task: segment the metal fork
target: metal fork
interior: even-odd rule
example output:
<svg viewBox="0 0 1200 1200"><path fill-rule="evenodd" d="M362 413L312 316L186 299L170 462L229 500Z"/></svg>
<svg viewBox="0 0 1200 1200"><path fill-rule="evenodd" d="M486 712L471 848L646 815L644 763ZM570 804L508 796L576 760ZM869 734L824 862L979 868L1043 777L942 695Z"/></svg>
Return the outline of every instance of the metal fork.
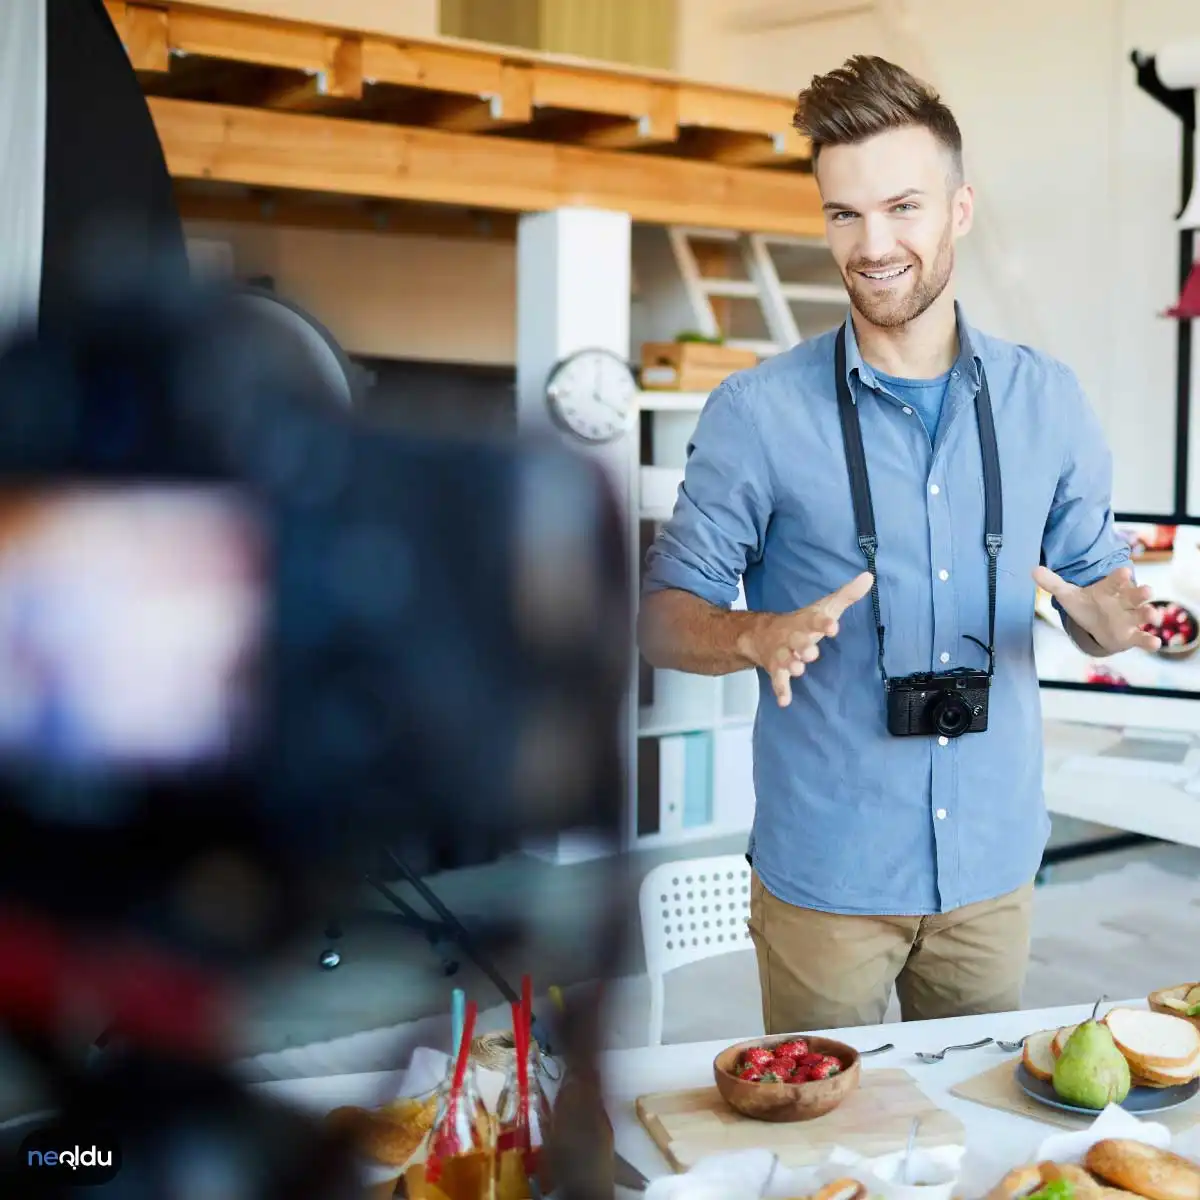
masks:
<svg viewBox="0 0 1200 1200"><path fill-rule="evenodd" d="M895 1049L894 1043L888 1043L875 1048L858 1052L860 1058L884 1053Z"/></svg>
<svg viewBox="0 0 1200 1200"><path fill-rule="evenodd" d="M920 1061L927 1063L934 1063L941 1062L949 1052L953 1051L977 1049L992 1044L994 1040L989 1037L970 1044L947 1047L938 1052L916 1052L915 1057Z"/></svg>

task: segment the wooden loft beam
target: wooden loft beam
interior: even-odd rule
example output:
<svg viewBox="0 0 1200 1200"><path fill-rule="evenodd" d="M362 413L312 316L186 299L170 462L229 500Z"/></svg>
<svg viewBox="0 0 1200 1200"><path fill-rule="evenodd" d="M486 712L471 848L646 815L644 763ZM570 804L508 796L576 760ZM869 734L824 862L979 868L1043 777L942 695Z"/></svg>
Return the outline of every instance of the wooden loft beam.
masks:
<svg viewBox="0 0 1200 1200"><path fill-rule="evenodd" d="M531 123L539 113L568 113L591 118L564 138L587 147L610 150L671 148L681 131L699 130L751 135L788 145L784 161L811 158L808 145L790 129L795 101L788 97L683 79L669 73L450 39L389 38L342 28L229 12L179 0L106 0L107 7L138 70L166 72L171 55L302 73L311 81L281 94L277 102L296 110L320 109L322 100L342 96L333 81L347 70L340 63L349 46L361 47L361 78L365 86L381 85L428 97L426 123L450 131L477 133ZM343 97L353 100L362 93L347 87ZM784 165L772 156L769 165Z"/></svg>
<svg viewBox="0 0 1200 1200"><path fill-rule="evenodd" d="M319 110L326 100L362 100L364 87L362 39L354 37L344 37L327 44L327 67L309 74L304 82L297 84L287 84L267 95L262 102L264 107L293 111Z"/></svg>
<svg viewBox="0 0 1200 1200"><path fill-rule="evenodd" d="M756 171L651 155L631 155L545 143L454 134L441 131L149 97L148 101L172 175L181 178L204 179L252 186L475 206L482 201L500 211L525 212L580 204L627 212L637 221L812 236L823 235L824 223L813 178L800 173Z"/></svg>
<svg viewBox="0 0 1200 1200"><path fill-rule="evenodd" d="M175 191L177 208L185 221L268 225L301 229L470 240L512 241L516 238L517 216L510 213L374 201L332 203L292 193L267 191L254 194L206 193L193 190L186 180L177 180Z"/></svg>

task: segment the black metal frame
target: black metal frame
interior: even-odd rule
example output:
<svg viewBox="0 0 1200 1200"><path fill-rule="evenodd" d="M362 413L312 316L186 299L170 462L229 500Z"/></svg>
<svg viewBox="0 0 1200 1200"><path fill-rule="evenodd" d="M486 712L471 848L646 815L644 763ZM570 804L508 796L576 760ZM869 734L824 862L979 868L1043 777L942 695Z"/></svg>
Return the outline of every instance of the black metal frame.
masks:
<svg viewBox="0 0 1200 1200"><path fill-rule="evenodd" d="M354 914L353 919L363 917L386 920L423 934L436 953L442 954L442 968L446 975L454 975L459 967L458 961L442 953L444 947L453 947L482 972L510 1004L520 1002L521 998L479 946L469 929L420 877L388 847L381 847L381 853L388 865L421 899L436 914L435 919L423 916L374 873L366 873L365 880L397 911L391 912L377 910ZM534 1039L543 1053L552 1053L549 1030L533 1015L532 1030ZM325 935L332 941L344 936L340 919L330 923ZM321 955L324 966L330 954L337 956L337 951L331 947ZM338 965L336 960L329 967Z"/></svg>
<svg viewBox="0 0 1200 1200"><path fill-rule="evenodd" d="M1192 320L1178 319L1177 339L1174 514L1163 523L1179 523L1187 520L1190 470L1191 384L1193 345ZM1189 203L1197 153L1196 139L1197 123L1195 91L1167 88L1158 77L1155 57L1134 50L1129 57L1135 67L1138 86L1180 120L1182 128L1181 151L1182 190L1179 215L1185 211ZM1184 287L1195 263L1195 236L1193 230L1181 230L1179 236L1179 290Z"/></svg>

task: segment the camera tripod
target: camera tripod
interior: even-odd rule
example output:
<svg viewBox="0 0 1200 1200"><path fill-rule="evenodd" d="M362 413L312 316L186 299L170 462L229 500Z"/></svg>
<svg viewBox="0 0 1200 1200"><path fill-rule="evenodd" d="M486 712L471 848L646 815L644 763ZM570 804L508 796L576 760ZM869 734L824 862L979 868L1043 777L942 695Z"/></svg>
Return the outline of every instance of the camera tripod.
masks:
<svg viewBox="0 0 1200 1200"><path fill-rule="evenodd" d="M417 894L436 916L432 918L422 915L390 887L372 873L365 874L365 881L391 904L396 912L372 912L371 916L378 916L424 935L434 952L440 958L443 974L448 977L456 974L460 966L458 954L469 960L489 979L508 1003L519 1003L521 998L479 946L466 926L421 878L391 850L385 847L382 852L389 865ZM319 965L326 970L336 969L341 964L341 953L335 946L329 946L320 954ZM550 1054L549 1032L534 1015L532 1033L543 1053ZM325 929L326 937L335 942L344 935L341 923L334 919Z"/></svg>

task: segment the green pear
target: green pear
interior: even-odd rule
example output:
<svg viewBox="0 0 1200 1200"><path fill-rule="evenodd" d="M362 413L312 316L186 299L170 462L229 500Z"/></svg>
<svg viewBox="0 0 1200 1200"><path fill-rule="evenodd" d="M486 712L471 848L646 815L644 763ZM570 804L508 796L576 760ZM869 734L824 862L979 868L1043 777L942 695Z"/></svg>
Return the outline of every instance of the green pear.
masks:
<svg viewBox="0 0 1200 1200"><path fill-rule="evenodd" d="M1080 1107L1099 1110L1111 1103L1121 1103L1128 1096L1131 1086L1131 1073L1127 1060L1115 1044L1111 1033L1106 1025L1096 1020L1093 1012L1093 1018L1080 1024L1067 1040L1053 1070L1053 1087L1058 1096L1067 1103Z"/></svg>

